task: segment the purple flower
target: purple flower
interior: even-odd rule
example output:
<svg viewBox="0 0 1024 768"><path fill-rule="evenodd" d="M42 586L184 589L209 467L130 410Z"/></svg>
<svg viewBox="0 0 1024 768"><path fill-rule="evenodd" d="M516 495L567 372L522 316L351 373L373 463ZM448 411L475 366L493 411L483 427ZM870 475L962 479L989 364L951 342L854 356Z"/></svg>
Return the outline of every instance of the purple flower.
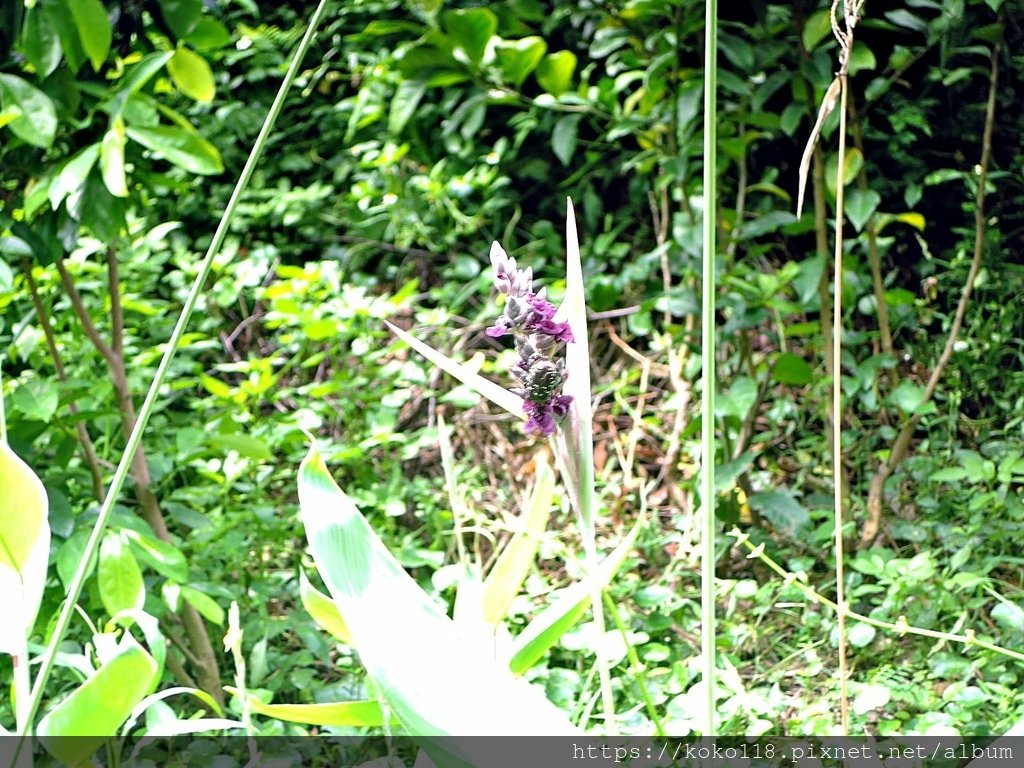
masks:
<svg viewBox="0 0 1024 768"><path fill-rule="evenodd" d="M558 309L547 299L545 290L533 291L532 269L519 270L514 260L495 242L491 247L490 258L494 273L493 284L498 291L507 297L503 312L485 332L488 337L496 338L512 333L519 358L510 371L523 386L512 390L524 398L524 412L528 415L524 431L549 436L555 432L558 420L565 418L573 397L561 393L567 375L564 362L558 355L562 344L573 342L573 335L568 323L554 321Z"/></svg>

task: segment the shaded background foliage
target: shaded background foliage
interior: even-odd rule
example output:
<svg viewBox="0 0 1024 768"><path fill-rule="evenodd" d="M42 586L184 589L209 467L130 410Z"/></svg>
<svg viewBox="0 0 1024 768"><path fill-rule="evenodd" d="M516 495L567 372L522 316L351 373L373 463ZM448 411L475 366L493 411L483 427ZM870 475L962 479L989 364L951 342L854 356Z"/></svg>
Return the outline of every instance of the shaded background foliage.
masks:
<svg viewBox="0 0 1024 768"><path fill-rule="evenodd" d="M188 571L146 561L147 610L168 616L167 582L184 583L214 636L230 599L243 603L252 685L283 701L356 696L362 684L350 651L332 646L295 607L296 552L302 545L291 487L306 428L332 438L336 473L422 584L450 599L444 568L454 553L435 444L437 412L458 423L464 492L485 521L519 495L529 468L528 440L394 344L380 322L390 316L432 330L438 347L485 355L483 372L500 376L511 359L482 334L497 311L487 297L486 248L495 239L560 293L564 197L577 203L595 335L600 473L609 538L637 511L638 477L658 481L647 501L659 514L617 590L668 732L686 732L699 627L692 545L698 356L701 184L702 5L692 2L508 2L340 2L321 33L248 193L167 397L145 440L153 486ZM915 433L915 451L887 483L883 533L851 559L850 596L863 613L927 627L979 626L1010 647L1024 635L1019 548L1024 467L1021 183L1020 3L912 1L888 10L866 8L853 61L846 270L843 427L853 521L863 520L868 482L919 397L944 340L974 251L973 205L992 46L1002 40L984 259L954 361ZM113 460L123 439L112 384L52 265L63 259L103 333L111 332L106 258L119 266L124 308L124 361L131 391L141 392L304 24L305 3L104 4L113 34L107 53L58 62L28 35L2 41L1 71L36 86L54 105L54 139L43 146L8 127L3 134L1 316L11 444L46 473L59 575L48 595L52 613L94 511L75 425L86 423L101 458ZM799 221L793 213L799 158L836 60L825 8L799 3L724 4L720 61L720 476L723 525L742 524L780 561L827 587L832 570L822 305L830 259L818 249L812 203ZM723 551L722 654L738 674L725 680L723 729L825 733L831 728L832 620L732 551ZM984 733L1016 721L1021 670L1009 661L857 629L858 728ZM76 177L67 162L115 130L111 105L141 57L184 49L208 61L210 76L155 69L123 115L129 126L166 125L193 137L183 158L159 143L126 143L127 193L119 197L99 165ZM583 627L530 675L566 710L579 711L590 695ZM569 529L546 541L528 592L540 595L578 565ZM32 265L69 377L58 382L25 282ZM835 116L824 128L825 210L834 202ZM878 301L888 307L894 347L882 347ZM885 290L874 292L868 259L875 241ZM625 710L641 699L626 673L617 689ZM626 726L642 732L651 726L637 706ZM102 613L101 589L91 586L86 609ZM672 385L669 352L682 356L681 379ZM119 525L140 528L127 503Z"/></svg>

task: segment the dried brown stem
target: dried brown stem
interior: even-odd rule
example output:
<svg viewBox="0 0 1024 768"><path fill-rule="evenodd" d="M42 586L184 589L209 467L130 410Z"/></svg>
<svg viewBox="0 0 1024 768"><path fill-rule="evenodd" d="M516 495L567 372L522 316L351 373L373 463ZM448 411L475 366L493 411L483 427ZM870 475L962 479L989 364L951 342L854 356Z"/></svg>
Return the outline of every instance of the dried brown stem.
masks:
<svg viewBox="0 0 1024 768"><path fill-rule="evenodd" d="M885 482L907 456L912 438L920 419L920 409L931 400L953 352L983 257L986 226L985 214L986 180L991 157L991 145L994 122L999 69L999 55L1001 46L997 42L992 51L989 89L983 133L981 159L977 169L977 189L974 206L975 224L974 252L967 276L943 350L926 384L918 411L909 417L900 431L886 460L881 463L872 479L867 502L868 516L863 529L860 542L863 547L869 546L877 537L881 524Z"/></svg>

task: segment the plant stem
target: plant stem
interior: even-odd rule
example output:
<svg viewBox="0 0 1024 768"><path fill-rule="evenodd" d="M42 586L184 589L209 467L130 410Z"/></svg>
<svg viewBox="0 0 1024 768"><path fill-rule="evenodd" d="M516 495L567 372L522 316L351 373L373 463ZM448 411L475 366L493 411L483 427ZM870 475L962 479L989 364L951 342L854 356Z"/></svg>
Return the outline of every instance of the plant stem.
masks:
<svg viewBox="0 0 1024 768"><path fill-rule="evenodd" d="M715 587L716 544L715 539L715 434L714 430L716 278L716 224L717 118L716 111L717 63L717 0L705 0L705 51L703 175L704 200L702 294L702 375L701 473L702 527L701 545L702 663L706 716L704 736L715 736L716 727Z"/></svg>
<svg viewBox="0 0 1024 768"><path fill-rule="evenodd" d="M168 374L169 368L212 269L214 260L222 245L237 207L284 103L285 96L296 76L301 62L312 41L315 30L327 4L327 0L321 0L313 13L306 31L291 61L287 72L226 206L167 345L116 470L71 584L64 604L56 622L34 685L26 723L18 730L23 739L33 729L32 722L40 706L47 681L52 670L58 647L62 642L85 581L88 565L97 549L125 480L144 431Z"/></svg>
<svg viewBox="0 0 1024 768"><path fill-rule="evenodd" d="M32 273L32 266L26 258L22 264L32 302L51 356L58 379L61 383L66 383L68 379L50 320L49 314L40 296L37 284ZM104 496L104 484L98 456L84 421L76 420L75 429L91 478L95 498L101 502ZM74 415L78 413L77 403L69 403L69 410Z"/></svg>
<svg viewBox="0 0 1024 768"><path fill-rule="evenodd" d="M912 634L935 639L976 646L1024 662L1024 653L996 645L980 639L970 630L963 634L958 634L916 627L901 621L894 623L873 618L847 609L845 613L848 618L883 630L896 632L900 634ZM750 542L748 535L735 529L728 534L737 538L737 543L745 546L752 553L747 557L755 557L785 579L785 584L795 586L800 592L813 601L831 608L839 614L839 605L815 590L803 581L801 576L788 571L770 557L764 554L763 545L755 545Z"/></svg>
<svg viewBox="0 0 1024 768"><path fill-rule="evenodd" d="M932 399L942 375L951 358L965 315L984 253L986 222L985 206L987 173L991 158L991 148L999 70L999 57L1001 45L997 43L992 50L989 89L983 133L981 158L976 170L978 182L974 206L975 230L974 252L967 276L943 350L925 386L923 396L916 412L909 417L898 434L887 459L881 463L872 479L867 502L868 518L862 531L860 542L863 547L869 545L877 535L881 524L883 495L885 482L909 453L910 442L920 420L921 409Z"/></svg>

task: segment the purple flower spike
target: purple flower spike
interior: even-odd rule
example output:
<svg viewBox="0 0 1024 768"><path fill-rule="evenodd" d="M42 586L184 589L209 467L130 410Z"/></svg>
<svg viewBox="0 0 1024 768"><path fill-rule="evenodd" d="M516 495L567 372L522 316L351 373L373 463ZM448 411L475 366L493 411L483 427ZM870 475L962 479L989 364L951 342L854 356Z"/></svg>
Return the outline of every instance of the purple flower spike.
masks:
<svg viewBox="0 0 1024 768"><path fill-rule="evenodd" d="M512 333L520 359L510 370L523 386L512 390L524 396L524 412L528 415L524 430L529 434L553 435L558 423L567 413L573 397L561 393L567 374L564 361L558 356L564 344L574 341L568 323L555 321L556 307L548 300L544 288L534 293L532 268L519 269L515 261L495 242L490 249L490 259L494 274L493 283L497 291L507 297L503 313L485 332L487 336L495 338Z"/></svg>

